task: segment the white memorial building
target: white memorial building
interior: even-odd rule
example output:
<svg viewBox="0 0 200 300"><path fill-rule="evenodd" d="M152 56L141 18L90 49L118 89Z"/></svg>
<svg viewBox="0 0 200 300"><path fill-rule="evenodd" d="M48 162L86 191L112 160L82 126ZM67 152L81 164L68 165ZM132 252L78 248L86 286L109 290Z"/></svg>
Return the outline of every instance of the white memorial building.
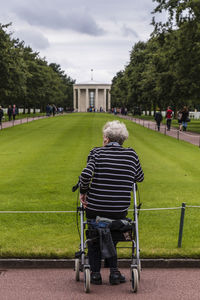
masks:
<svg viewBox="0 0 200 300"><path fill-rule="evenodd" d="M111 84L105 83L100 83L96 82L91 79L91 81L82 83L78 83L73 85L73 99L74 111L78 112L97 111L99 112L102 111L106 112L110 110L111 106L111 99L110 94Z"/></svg>

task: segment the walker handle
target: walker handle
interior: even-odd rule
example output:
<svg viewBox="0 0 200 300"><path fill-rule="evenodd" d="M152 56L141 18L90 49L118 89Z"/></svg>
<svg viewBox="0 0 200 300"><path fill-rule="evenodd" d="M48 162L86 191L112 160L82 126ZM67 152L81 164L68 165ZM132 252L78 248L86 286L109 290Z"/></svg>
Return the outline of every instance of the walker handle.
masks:
<svg viewBox="0 0 200 300"><path fill-rule="evenodd" d="M75 192L79 187L80 183L80 179L79 177L77 184L76 185L72 187L72 192Z"/></svg>

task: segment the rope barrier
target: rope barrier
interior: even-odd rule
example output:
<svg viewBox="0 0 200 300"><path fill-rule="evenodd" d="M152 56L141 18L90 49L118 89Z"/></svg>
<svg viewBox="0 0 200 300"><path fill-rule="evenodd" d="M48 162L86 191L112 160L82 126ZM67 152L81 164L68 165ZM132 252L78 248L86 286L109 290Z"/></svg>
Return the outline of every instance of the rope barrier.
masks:
<svg viewBox="0 0 200 300"><path fill-rule="evenodd" d="M154 208L144 209L140 209L140 211L149 211L164 210L173 210L180 209L183 207L173 207L169 208ZM127 210L130 211L135 211L133 209L129 209L131 210Z"/></svg>
<svg viewBox="0 0 200 300"><path fill-rule="evenodd" d="M187 205L188 208L200 208L200 206L197 206Z"/></svg>
<svg viewBox="0 0 200 300"><path fill-rule="evenodd" d="M43 214L47 213L50 214L55 213L55 214L59 213L63 214L68 213L75 213L78 211L0 211L0 214ZM177 210L182 208L181 205L180 207L176 207L160 208L154 208L140 209L140 211L151 211L168 210ZM198 206L186 205L186 208L200 208L200 206ZM134 211L133 209L129 209L130 212Z"/></svg>
<svg viewBox="0 0 200 300"><path fill-rule="evenodd" d="M36 214L51 213L76 213L76 211L0 211L0 214Z"/></svg>
<svg viewBox="0 0 200 300"><path fill-rule="evenodd" d="M190 137L195 137L199 138L199 135L189 134L182 131L178 131L182 134Z"/></svg>

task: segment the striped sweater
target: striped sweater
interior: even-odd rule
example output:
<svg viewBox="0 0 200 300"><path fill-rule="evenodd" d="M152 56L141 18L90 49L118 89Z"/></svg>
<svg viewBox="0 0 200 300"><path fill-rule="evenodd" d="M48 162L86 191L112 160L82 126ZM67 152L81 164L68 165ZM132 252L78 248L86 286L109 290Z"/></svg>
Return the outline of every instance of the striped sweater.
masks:
<svg viewBox="0 0 200 300"><path fill-rule="evenodd" d="M134 182L141 182L145 178L136 152L131 148L124 148L117 143L110 143L104 147L97 147L92 149L88 157L87 167L82 172L80 178L80 190L81 194L87 194L87 203L88 201L86 212L94 215L107 216L112 216L112 213L119 215L119 217L125 216L130 205L132 187Z"/></svg>

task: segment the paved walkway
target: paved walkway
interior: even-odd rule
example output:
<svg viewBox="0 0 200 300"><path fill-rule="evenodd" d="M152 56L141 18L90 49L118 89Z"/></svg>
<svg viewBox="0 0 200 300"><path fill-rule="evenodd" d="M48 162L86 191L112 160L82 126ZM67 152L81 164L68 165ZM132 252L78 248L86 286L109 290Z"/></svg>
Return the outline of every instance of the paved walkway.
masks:
<svg viewBox="0 0 200 300"><path fill-rule="evenodd" d="M173 137L179 140L183 140L187 142L191 143L199 147L200 147L200 134L192 132L186 132L180 131L177 129L173 127L172 127L170 131L167 131L166 129L166 125L161 125L160 129L160 133ZM157 130L157 127L155 122L153 121L144 120L127 116L122 116L122 115L119 117L126 119L127 119L141 125L142 126L146 127L152 130Z"/></svg>
<svg viewBox="0 0 200 300"><path fill-rule="evenodd" d="M9 270L0 271L0 299L5 300L77 300L92 299L99 300L106 299L113 300L127 300L131 299L144 300L196 300L200 299L200 273L199 269L143 269L141 273L141 279L137 294L131 293L130 269L126 269L120 270L126 275L127 281L126 283L115 286L110 286L108 281L109 273L108 269L102 269L103 286L99 286L91 285L91 290L89 294L85 294L83 286L83 275L81 272L81 281L76 283L74 271L70 269L7 269Z"/></svg>
<svg viewBox="0 0 200 300"><path fill-rule="evenodd" d="M14 120L16 121L11 120L13 121L2 122L1 127L0 125L0 130L6 128L11 127L22 124L31 122L32 121L41 119L46 118L48 117L46 116L37 116L35 117L30 117Z"/></svg>

